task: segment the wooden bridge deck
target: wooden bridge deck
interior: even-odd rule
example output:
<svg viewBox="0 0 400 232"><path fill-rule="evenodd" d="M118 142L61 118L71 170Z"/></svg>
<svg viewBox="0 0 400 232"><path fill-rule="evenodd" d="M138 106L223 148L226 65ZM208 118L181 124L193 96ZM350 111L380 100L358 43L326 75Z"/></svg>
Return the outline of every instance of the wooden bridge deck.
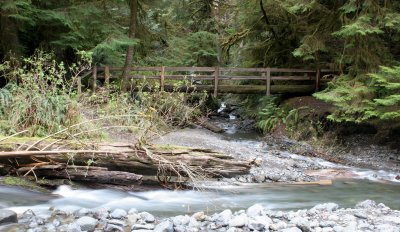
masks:
<svg viewBox="0 0 400 232"><path fill-rule="evenodd" d="M319 90L324 83L330 79L321 79L322 76L332 76L338 72L333 70L321 69L314 70L300 69L270 68L236 68L214 67L129 67L130 74L129 78L133 80L147 80L146 85L141 89L144 91L151 91L156 88L162 91L182 91L186 92L201 91L206 91L216 96L220 93L235 93L240 94L259 93L268 95L278 93L296 93L300 94L311 93ZM124 69L123 67L94 67L92 71L91 82L91 88L95 91L97 87L97 81L100 79L104 80L104 84L107 88L111 79L121 78L121 74ZM187 80L186 84L177 87L175 83L167 83L175 80ZM78 92L81 93L82 89L81 79L79 77L78 84ZM243 84L247 82L252 84Z"/></svg>

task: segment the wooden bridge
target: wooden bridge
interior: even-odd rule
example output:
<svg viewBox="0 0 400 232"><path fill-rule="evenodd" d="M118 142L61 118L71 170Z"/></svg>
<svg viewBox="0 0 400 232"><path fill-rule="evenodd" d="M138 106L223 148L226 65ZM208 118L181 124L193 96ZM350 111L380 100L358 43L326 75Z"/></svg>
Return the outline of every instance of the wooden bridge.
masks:
<svg viewBox="0 0 400 232"><path fill-rule="evenodd" d="M287 94L308 94L319 90L332 78L321 78L324 77L332 77L339 72L333 70L321 69L314 70L300 69L272 68L236 68L214 67L129 67L129 79L134 80L146 80L146 83L142 89L144 91L154 91L156 86L160 91L178 91L183 92L206 91L216 96L220 93L251 94L265 94L267 95L280 93ZM121 78L124 67L97 67L95 66L91 72L92 73L90 84L93 91L98 87L97 83L102 80L106 89L109 85L111 79ZM78 93L82 92L81 77L78 80ZM185 80L186 83L176 87L176 80Z"/></svg>

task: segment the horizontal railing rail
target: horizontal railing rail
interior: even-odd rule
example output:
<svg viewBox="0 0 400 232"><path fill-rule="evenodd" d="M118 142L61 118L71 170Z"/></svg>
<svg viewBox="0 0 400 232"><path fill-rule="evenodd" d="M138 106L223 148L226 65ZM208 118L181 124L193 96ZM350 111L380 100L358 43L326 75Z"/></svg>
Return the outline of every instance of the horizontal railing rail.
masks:
<svg viewBox="0 0 400 232"><path fill-rule="evenodd" d="M314 70L306 69L276 68L243 68L221 67L168 67L164 66L158 67L137 67L133 66L128 68L129 72L128 78L133 79L152 79L159 80L160 86L160 90L164 92L165 82L167 80L182 80L186 79L191 80L202 80L213 81L214 96L217 96L218 92L218 83L225 80L236 81L254 80L265 81L265 93L270 96L271 92L271 81L314 81L315 91L319 91L322 82L321 77L325 74L334 75L339 73L337 70L319 69ZM93 91L95 92L97 79L104 79L104 82L107 88L111 79L121 77L121 75L111 75L111 72L120 71L124 71L125 67L98 67L94 66L91 72L92 76L92 82L91 86ZM78 93L82 93L81 77L78 80ZM98 75L99 71L103 75Z"/></svg>

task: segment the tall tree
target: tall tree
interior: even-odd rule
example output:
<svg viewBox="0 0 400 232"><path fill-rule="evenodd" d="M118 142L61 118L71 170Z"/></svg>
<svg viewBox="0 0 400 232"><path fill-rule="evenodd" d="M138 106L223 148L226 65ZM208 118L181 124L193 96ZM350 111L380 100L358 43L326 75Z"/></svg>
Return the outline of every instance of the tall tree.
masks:
<svg viewBox="0 0 400 232"><path fill-rule="evenodd" d="M130 11L129 32L129 38L131 39L135 39L137 35L137 31L138 11L138 0L131 0L129 1ZM129 89L129 77L130 67L132 63L133 57L134 47L133 45L129 45L127 49L123 74L122 87L125 91Z"/></svg>

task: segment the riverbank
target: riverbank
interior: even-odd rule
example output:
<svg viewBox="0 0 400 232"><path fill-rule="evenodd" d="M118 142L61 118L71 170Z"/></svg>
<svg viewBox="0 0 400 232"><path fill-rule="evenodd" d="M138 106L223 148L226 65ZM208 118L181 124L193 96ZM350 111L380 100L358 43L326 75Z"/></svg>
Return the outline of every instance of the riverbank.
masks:
<svg viewBox="0 0 400 232"><path fill-rule="evenodd" d="M246 209L233 212L229 209L213 214L208 215L202 211L189 215L181 215L167 218L157 217L148 212L139 212L134 208L127 210L106 208L102 207L92 209L71 207L62 209L54 208L48 210L39 215L29 210L19 215L17 220L17 215L11 211L5 210L0 210L0 231L27 231L31 232L52 231L68 232L93 231L122 231L142 232L149 231L165 232L212 231L227 231L231 232L256 231L299 232L305 231L314 232L346 232L361 231L400 232L400 211L393 210L381 203L378 204L370 200L366 200L357 204L352 208L340 208L336 203L329 203L319 204L309 209L294 211L272 211L258 203ZM10 222L6 225L1 225L2 222Z"/></svg>

